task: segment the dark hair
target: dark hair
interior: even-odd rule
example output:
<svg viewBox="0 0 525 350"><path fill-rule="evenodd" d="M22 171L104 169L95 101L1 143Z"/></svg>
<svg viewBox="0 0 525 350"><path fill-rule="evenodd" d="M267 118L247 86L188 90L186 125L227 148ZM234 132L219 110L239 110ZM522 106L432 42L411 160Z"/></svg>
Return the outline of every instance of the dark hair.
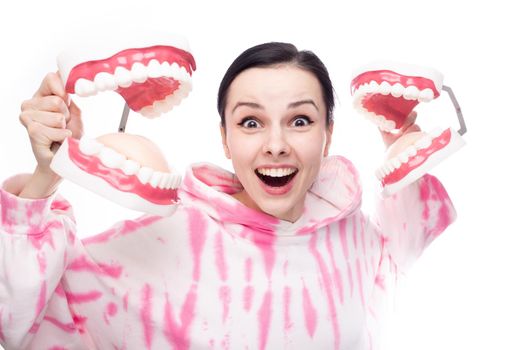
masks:
<svg viewBox="0 0 525 350"><path fill-rule="evenodd" d="M245 51L235 59L226 72L221 82L218 93L217 106L221 119L222 126L225 126L225 113L226 97L230 86L233 80L244 70L255 67L266 67L279 64L287 63L295 65L315 75L321 86L324 102L327 109L326 124L328 125L333 119L334 98L333 87L327 69L320 59L313 52L305 50L300 51L293 45L288 43L270 42L251 47Z"/></svg>

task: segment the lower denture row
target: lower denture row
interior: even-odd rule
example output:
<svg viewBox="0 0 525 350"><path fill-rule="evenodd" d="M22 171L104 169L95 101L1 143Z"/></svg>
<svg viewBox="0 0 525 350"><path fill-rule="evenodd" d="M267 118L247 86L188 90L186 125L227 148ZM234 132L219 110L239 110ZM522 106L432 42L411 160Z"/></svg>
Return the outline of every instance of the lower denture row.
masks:
<svg viewBox="0 0 525 350"><path fill-rule="evenodd" d="M376 171L376 175L379 180L382 180L383 178L402 166L402 164L407 163L411 157L415 156L418 151L425 149L431 146L434 138L440 136L441 132L440 130L434 130L428 135L423 136L422 138L412 145L409 146L403 151L399 154L389 159Z"/></svg>
<svg viewBox="0 0 525 350"><path fill-rule="evenodd" d="M150 184L152 187L162 189L176 189L180 184L180 176L176 173L168 173L156 171L149 167L143 166L141 167L139 163L126 157L113 149L103 145L103 144L95 140L84 137L79 142L79 148L81 152L89 156L95 156L99 158L102 164L110 168L122 170L128 176L136 175L139 180L142 184Z"/></svg>
<svg viewBox="0 0 525 350"><path fill-rule="evenodd" d="M160 116L160 114L165 113L171 110L175 106L179 105L182 100L188 96L192 89L191 82L181 82L179 88L162 100L156 101L151 105L143 107L139 112L143 116L152 118Z"/></svg>

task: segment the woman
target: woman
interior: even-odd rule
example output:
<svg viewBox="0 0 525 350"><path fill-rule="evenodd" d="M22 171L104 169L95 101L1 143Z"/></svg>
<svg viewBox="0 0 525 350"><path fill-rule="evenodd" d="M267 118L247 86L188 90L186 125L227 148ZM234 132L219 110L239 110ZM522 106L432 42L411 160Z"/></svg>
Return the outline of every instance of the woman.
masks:
<svg viewBox="0 0 525 350"><path fill-rule="evenodd" d="M378 347L378 320L389 277L405 270L427 245L451 223L456 215L444 189L436 179L427 175L394 196L378 203L377 219L371 219L360 211L361 189L355 168L344 157L327 157L333 129L333 93L329 76L322 62L310 51L298 51L291 44L269 43L249 48L232 63L219 87L218 104L225 155L232 160L235 175L205 162L190 167L180 189L181 205L171 217L144 216L136 220L120 222L107 231L83 240L76 239L74 221L69 203L53 194L60 180L49 169L52 142L60 142L67 136L81 133L80 112L67 97L57 75L48 75L33 98L23 104L21 119L28 130L38 166L31 177L18 176L6 181L1 192L2 300L0 311L0 341L8 348L82 349L86 348L111 349L211 349L215 348L248 349L369 349ZM407 124L407 132L418 128Z"/></svg>

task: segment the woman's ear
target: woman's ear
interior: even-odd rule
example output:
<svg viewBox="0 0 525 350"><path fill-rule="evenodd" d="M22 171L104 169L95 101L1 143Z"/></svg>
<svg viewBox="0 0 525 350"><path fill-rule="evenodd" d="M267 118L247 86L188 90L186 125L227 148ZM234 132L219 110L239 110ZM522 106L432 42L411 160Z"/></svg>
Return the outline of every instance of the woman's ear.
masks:
<svg viewBox="0 0 525 350"><path fill-rule="evenodd" d="M324 150L323 155L325 157L327 157L329 153L329 149L331 145L332 136L333 132L334 120L330 121L326 131L326 141Z"/></svg>
<svg viewBox="0 0 525 350"><path fill-rule="evenodd" d="M231 155L229 149L227 145L227 141L226 132L225 126L222 125L222 123L219 124L220 128L222 141L224 153L227 159L231 159Z"/></svg>

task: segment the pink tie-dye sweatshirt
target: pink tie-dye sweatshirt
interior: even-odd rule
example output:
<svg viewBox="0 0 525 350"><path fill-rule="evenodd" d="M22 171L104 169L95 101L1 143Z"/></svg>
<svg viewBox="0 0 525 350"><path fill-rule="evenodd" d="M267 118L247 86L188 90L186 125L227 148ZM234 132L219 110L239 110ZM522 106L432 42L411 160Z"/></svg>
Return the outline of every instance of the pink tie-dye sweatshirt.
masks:
<svg viewBox="0 0 525 350"><path fill-rule="evenodd" d="M323 163L318 179L307 194L304 215L295 223L286 222L248 208L229 195L242 188L233 174L209 164L196 164L188 170L180 190L181 204L171 217L146 216L117 223L107 231L84 239L77 239L72 211L68 202L58 196L35 200L23 199L15 196L23 185L22 174L7 181L0 193L0 343L7 349L355 349L378 349L378 325L382 303L386 296L389 277L405 270L420 254L424 248L454 220L455 212L446 192L438 180L428 174L393 197L379 201L376 215L371 219L360 211L361 189L355 167L343 157L328 157Z"/></svg>

